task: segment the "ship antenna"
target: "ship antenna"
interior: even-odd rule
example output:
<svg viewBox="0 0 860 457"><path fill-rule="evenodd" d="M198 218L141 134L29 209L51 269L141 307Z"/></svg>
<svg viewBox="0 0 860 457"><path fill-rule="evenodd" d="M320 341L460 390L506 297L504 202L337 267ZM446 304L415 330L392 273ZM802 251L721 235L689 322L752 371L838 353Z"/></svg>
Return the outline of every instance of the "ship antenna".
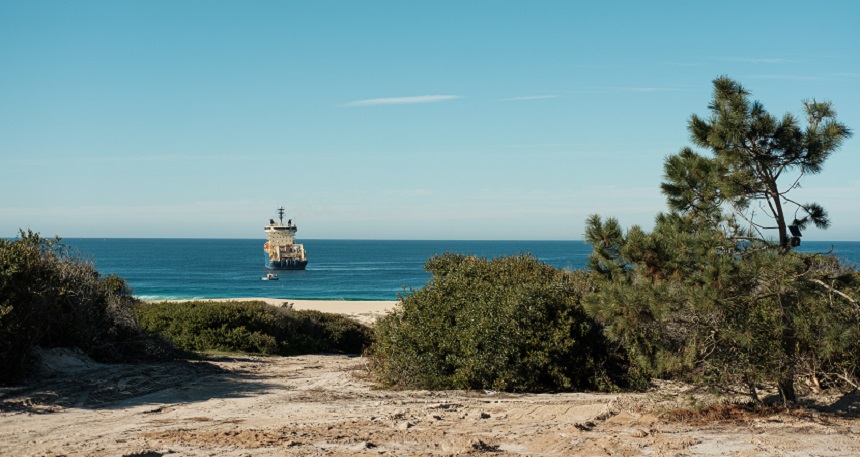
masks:
<svg viewBox="0 0 860 457"><path fill-rule="evenodd" d="M284 211L285 213L284 207L280 207L277 211L278 211L278 213L280 221L280 225L283 225L283 221Z"/></svg>

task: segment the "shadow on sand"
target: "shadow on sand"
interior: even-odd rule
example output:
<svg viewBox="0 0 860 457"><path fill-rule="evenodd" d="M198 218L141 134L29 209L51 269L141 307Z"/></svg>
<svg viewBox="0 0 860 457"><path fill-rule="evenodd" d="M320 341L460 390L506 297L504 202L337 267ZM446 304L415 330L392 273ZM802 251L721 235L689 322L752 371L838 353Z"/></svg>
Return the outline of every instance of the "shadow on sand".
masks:
<svg viewBox="0 0 860 457"><path fill-rule="evenodd" d="M260 394L269 388L258 375L239 369L227 370L215 364L218 358L212 357L198 361L178 360L154 363L108 364L95 363L81 355L70 356L66 353L60 357L66 359L65 363L50 362L40 370L40 375L33 378L24 386L0 388L0 412L6 413L15 412L38 414L52 413L67 408L107 409L132 407L144 405L159 405L205 401L214 398L235 398ZM228 359L241 361L241 356Z"/></svg>

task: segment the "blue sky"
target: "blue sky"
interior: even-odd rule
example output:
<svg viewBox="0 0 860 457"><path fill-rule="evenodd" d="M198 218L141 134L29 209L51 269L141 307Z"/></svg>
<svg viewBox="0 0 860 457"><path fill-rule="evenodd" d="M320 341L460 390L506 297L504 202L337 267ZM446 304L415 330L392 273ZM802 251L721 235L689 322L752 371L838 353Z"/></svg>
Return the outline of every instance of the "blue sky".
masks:
<svg viewBox="0 0 860 457"><path fill-rule="evenodd" d="M581 239L586 216L596 213L649 229L666 204L659 191L663 159L690 144L686 124L691 114L706 115L714 77L727 74L741 83L774 114L800 113L803 99L833 100L841 122L860 130L860 5L854 2L734 1L711 2L309 1L204 1L0 1L0 236L15 236L19 227L62 237L187 237L262 238L262 226L282 204L299 227L299 238L416 239ZM794 199L819 202L831 213L832 227L827 231L809 230L808 240L860 240L860 138L854 136L826 164L822 174L806 178Z"/></svg>

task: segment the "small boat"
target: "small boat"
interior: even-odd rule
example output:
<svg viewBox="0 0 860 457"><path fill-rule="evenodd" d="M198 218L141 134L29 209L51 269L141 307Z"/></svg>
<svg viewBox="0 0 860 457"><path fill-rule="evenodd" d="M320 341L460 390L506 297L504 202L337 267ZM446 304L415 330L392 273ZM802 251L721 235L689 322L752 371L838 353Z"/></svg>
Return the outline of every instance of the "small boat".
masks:
<svg viewBox="0 0 860 457"><path fill-rule="evenodd" d="M268 273L268 274L262 277L261 276L261 280L278 280L279 278L280 277L276 274L272 273Z"/></svg>

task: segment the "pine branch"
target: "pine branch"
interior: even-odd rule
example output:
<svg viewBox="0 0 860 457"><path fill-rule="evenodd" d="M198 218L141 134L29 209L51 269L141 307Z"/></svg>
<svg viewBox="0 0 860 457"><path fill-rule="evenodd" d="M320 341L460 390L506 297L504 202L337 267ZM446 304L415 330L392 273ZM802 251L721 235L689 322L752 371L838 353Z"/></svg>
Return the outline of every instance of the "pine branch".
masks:
<svg viewBox="0 0 860 457"><path fill-rule="evenodd" d="M757 237L745 236L732 236L730 239L735 240L758 241L764 243L768 243L765 239Z"/></svg>
<svg viewBox="0 0 860 457"><path fill-rule="evenodd" d="M753 221L751 217L747 217L734 203L731 203L732 208L734 213L741 218L747 222L750 226L759 236L763 240L765 236L761 233L760 229L768 229L768 227L758 224ZM749 239L754 240L754 237Z"/></svg>
<svg viewBox="0 0 860 457"><path fill-rule="evenodd" d="M792 185L785 191L779 195L784 197L784 195L785 195L792 190L798 187L801 179L804 176L805 172L804 170L801 170L800 174Z"/></svg>
<svg viewBox="0 0 860 457"><path fill-rule="evenodd" d="M820 285L828 290L833 293L847 300L851 304L856 306L860 305L860 302L859 302L850 296L840 291L829 285L820 279L813 278L808 280Z"/></svg>

